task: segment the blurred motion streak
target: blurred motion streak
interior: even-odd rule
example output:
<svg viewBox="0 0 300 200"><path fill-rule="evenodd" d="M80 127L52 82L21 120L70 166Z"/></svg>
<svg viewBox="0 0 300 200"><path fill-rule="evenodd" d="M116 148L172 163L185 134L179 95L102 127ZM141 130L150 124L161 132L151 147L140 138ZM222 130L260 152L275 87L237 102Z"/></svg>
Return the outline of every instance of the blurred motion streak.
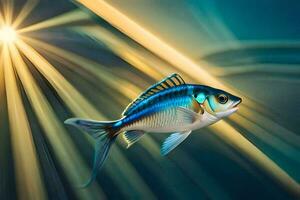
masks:
<svg viewBox="0 0 300 200"><path fill-rule="evenodd" d="M73 22L77 22L89 19L89 15L79 10L75 10L68 13L65 13L59 16L54 17L50 19L34 24L18 30L18 33L23 33L35 31L48 28L60 26L64 26Z"/></svg>

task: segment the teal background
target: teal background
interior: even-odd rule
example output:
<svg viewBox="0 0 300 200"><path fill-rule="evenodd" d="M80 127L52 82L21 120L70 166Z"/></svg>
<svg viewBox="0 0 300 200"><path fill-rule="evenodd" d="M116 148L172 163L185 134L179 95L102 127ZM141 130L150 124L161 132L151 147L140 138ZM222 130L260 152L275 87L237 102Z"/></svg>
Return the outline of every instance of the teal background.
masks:
<svg viewBox="0 0 300 200"><path fill-rule="evenodd" d="M298 183L300 179L300 50L300 2L295 0L288 1L272 0L252 1L222 0L152 1L121 1L113 0L108 2L145 28L188 57L227 86L233 88L241 94L243 98L254 102L254 106L243 105L261 116L258 117L241 109L242 116L251 122L248 127L243 126L244 122L239 117L224 119ZM112 150L109 158L97 178L97 188L101 188L101 196L94 194L95 188L90 190L87 199L298 199L249 158L226 142L210 129L205 128L195 132L182 144L166 157L159 156L159 147L167 134L151 134L127 150L120 138ZM86 62L86 66L92 66L97 72L89 71L76 61L64 62L64 55L54 56L45 49L32 45L35 49L51 63L58 72L80 92L106 119L113 120L119 118L126 105L132 101L127 91L115 89L125 81L143 90L158 81L142 67L136 67L123 56L132 49L138 51L142 61L150 66L162 78L172 72L180 73L188 83L200 83L207 78L199 74L197 81L147 49L77 2L58 0L42 0L19 27L24 27L78 9L89 15L89 19L74 22L26 33L30 37L43 41L94 62L95 65ZM27 114L47 196L50 199L86 199L77 195L75 185L80 183L70 182L59 160L54 153L55 146L51 145L27 95L19 79L17 79L25 109ZM8 122L8 112L4 93L1 103L0 138L0 199L12 199L23 198L17 193L14 159L12 152L10 129ZM46 78L25 57L25 62L62 125L64 120L75 116L64 100ZM78 130L64 126L79 154L69 156L80 156L85 164L92 167L93 146L88 138ZM126 45L122 50L111 44L105 37L105 31ZM101 28L98 38L84 28L89 26ZM21 9L25 2L17 0L13 3L15 14ZM161 64L161 70L157 70L157 64ZM80 174L81 166L75 166ZM107 72L108 76L100 77ZM111 86L114 81L117 86Z"/></svg>

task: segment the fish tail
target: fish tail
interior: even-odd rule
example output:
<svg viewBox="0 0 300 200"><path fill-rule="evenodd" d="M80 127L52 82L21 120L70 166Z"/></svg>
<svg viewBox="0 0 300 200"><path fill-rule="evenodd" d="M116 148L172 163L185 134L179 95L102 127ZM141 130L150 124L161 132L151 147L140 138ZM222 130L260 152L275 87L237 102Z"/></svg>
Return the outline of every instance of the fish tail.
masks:
<svg viewBox="0 0 300 200"><path fill-rule="evenodd" d="M87 133L91 136L96 140L95 147L94 159L92 172L90 177L86 183L78 187L83 188L84 188L90 185L96 178L98 172L102 167L104 163L108 156L109 151L111 146L114 142L121 128L119 124L120 120L114 121L100 121L88 120L76 118L70 118L72 119L68 119L63 123L74 126L79 129Z"/></svg>

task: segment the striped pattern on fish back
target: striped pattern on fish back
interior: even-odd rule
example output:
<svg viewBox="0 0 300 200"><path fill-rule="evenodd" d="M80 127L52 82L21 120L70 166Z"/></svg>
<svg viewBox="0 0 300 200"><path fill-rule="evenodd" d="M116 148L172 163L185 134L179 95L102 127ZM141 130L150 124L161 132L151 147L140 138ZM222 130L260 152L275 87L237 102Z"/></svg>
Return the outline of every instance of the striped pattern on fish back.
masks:
<svg viewBox="0 0 300 200"><path fill-rule="evenodd" d="M180 86L172 87L155 94L152 96L139 103L126 117L122 122L126 124L131 123L137 120L145 117L157 112L164 111L163 115L172 115L172 108L175 108L180 106L183 107L189 107L192 101L193 87L192 85L182 85Z"/></svg>

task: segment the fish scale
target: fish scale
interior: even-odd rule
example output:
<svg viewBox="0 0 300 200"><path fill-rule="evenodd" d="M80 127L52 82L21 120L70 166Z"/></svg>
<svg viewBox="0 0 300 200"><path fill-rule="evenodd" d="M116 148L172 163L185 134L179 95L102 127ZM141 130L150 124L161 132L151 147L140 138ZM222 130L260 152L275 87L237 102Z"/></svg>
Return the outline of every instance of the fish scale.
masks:
<svg viewBox="0 0 300 200"><path fill-rule="evenodd" d="M170 127L187 126L182 121L177 114L177 110L176 107L171 107L171 108L156 112L137 120L124 127L124 130L131 130L138 129L142 127L145 129L150 129L154 130L155 129L159 129L163 127ZM182 107L188 107L183 105Z"/></svg>

